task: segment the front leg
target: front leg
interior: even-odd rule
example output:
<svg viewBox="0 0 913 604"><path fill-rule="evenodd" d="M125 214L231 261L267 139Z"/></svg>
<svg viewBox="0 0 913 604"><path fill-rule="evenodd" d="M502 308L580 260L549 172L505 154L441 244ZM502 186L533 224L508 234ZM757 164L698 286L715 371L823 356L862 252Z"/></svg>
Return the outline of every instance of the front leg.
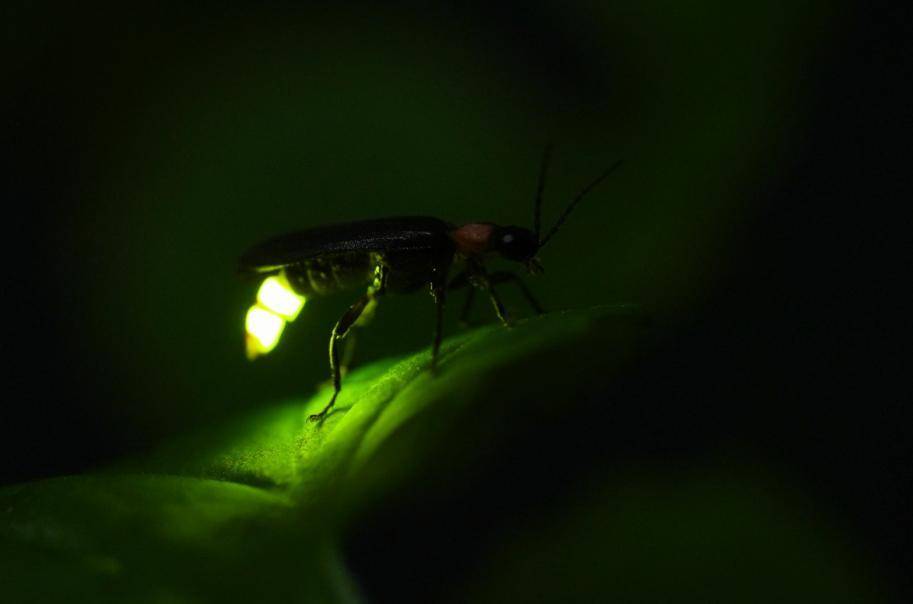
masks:
<svg viewBox="0 0 913 604"><path fill-rule="evenodd" d="M472 278L483 289L487 292L493 307L498 317L505 327L512 327L512 321L507 311L494 288L492 282L484 268L481 264L474 265L474 274Z"/></svg>
<svg viewBox="0 0 913 604"><path fill-rule="evenodd" d="M433 374L436 371L439 352L443 336L443 329L444 311L446 300L446 285L442 284L436 287L433 284L431 293L435 300L436 312L436 323L433 343L432 348L432 355L430 368Z"/></svg>
<svg viewBox="0 0 913 604"><path fill-rule="evenodd" d="M512 321L505 307L494 289L493 285L506 280L502 271L489 276L482 265L478 263L473 263L450 282L448 289L458 289L468 285L472 286L468 294L460 315L460 323L467 324L474 298L475 288L486 290L497 316L506 327L512 327ZM520 282L521 287L536 310L541 313L540 308L524 285ZM514 275L506 273L515 279L520 280Z"/></svg>
<svg viewBox="0 0 913 604"><path fill-rule="evenodd" d="M469 318L475 297L476 287L470 280L471 271L468 269L461 272L453 279L449 283L447 287L448 291L452 291L460 288L468 287L468 291L458 319L461 326L465 327L469 325Z"/></svg>
<svg viewBox="0 0 913 604"><path fill-rule="evenodd" d="M509 271L499 271L489 275L489 280L492 285L512 281L516 284L527 301L536 313L540 315L544 313L543 309L535 297L520 277L514 273Z"/></svg>
<svg viewBox="0 0 913 604"><path fill-rule="evenodd" d="M490 283L486 283L486 288L491 302L499 319L505 327L511 327L513 326L511 318L496 292Z"/></svg>

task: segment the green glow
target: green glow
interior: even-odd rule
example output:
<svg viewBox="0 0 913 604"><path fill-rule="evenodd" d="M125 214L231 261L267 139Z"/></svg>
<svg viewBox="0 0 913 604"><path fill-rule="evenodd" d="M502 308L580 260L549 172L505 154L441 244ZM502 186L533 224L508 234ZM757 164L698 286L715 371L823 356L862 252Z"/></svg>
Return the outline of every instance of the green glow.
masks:
<svg viewBox="0 0 913 604"><path fill-rule="evenodd" d="M295 293L291 288L284 275L268 277L262 284L257 295L257 299L260 305L290 322L295 320L306 301L306 298Z"/></svg>
<svg viewBox="0 0 913 604"><path fill-rule="evenodd" d="M246 334L246 350L248 359L252 360L262 354L266 354L275 348L279 341L285 325L285 319L269 310L258 305L254 305L248 311L245 322Z"/></svg>
<svg viewBox="0 0 913 604"><path fill-rule="evenodd" d="M258 290L257 303L249 308L245 321L246 337L245 341L247 358L252 360L273 350L278 343L286 323L295 320L306 302L306 298L294 292L283 273L265 279Z"/></svg>

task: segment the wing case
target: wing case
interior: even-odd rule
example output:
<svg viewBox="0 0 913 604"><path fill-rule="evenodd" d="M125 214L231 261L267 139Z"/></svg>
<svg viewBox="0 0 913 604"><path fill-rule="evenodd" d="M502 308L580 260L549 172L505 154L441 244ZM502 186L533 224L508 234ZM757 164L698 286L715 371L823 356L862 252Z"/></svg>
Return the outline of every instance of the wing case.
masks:
<svg viewBox="0 0 913 604"><path fill-rule="evenodd" d="M266 241L247 250L239 259L238 268L240 273L262 273L275 271L323 255L352 252L398 252L447 249L454 245L448 234L454 226L434 217L410 216L359 221L318 227L284 235Z"/></svg>

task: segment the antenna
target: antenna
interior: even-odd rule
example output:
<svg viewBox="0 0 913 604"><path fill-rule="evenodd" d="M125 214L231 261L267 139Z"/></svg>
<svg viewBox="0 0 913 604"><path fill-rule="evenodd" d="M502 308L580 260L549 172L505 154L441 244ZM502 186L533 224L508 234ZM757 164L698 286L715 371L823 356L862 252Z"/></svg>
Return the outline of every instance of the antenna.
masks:
<svg viewBox="0 0 913 604"><path fill-rule="evenodd" d="M562 225L568 216L576 206L588 193L605 179L623 163L623 160L618 160L579 192L573 199L544 238L539 241L539 250L546 245L546 244L554 235Z"/></svg>
<svg viewBox="0 0 913 604"><path fill-rule="evenodd" d="M540 239L541 229L541 212L546 176L553 146L552 142L548 142L545 148L541 161L534 210L534 231L537 243Z"/></svg>

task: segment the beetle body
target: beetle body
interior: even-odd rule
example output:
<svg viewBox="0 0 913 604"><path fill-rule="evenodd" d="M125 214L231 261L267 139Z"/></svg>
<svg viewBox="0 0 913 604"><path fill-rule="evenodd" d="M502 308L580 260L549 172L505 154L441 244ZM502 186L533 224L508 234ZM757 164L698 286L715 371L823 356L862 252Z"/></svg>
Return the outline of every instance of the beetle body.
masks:
<svg viewBox="0 0 913 604"><path fill-rule="evenodd" d="M378 271L386 274L385 290L390 293L409 293L442 279L454 256L457 244L451 237L452 225L437 218L412 216L360 221L310 229L272 239L252 248L241 257L238 268L245 273L272 274L283 270L291 287L301 296L320 296L372 283Z"/></svg>
<svg viewBox="0 0 913 604"><path fill-rule="evenodd" d="M420 216L397 217L360 221L314 228L271 239L249 249L238 261L239 273L266 276L256 304L248 313L248 354L251 359L273 348L286 322L294 319L306 299L367 285L367 291L351 305L335 325L330 336L329 355L334 391L331 400L320 413L310 416L313 421L322 420L333 406L341 388L341 367L338 346L368 307L387 293L408 293L427 288L436 301L436 328L432 347L431 368L435 367L442 338L443 312L447 291L470 287L460 319L467 318L476 288L486 292L498 316L505 325L510 325L510 319L495 290L496 285L510 281L516 284L536 312L543 310L517 274L507 271L487 272L485 262L493 256L524 264L530 273L542 272L536 254L554 234L583 196L618 166L617 162L586 187L572 200L551 230L542 238L540 230L540 214L545 175L549 154L547 148L540 170L534 217L534 229L477 222L457 226L437 218ZM278 287L280 298L275 307L264 301L264 289L274 293ZM264 346L258 329L269 330L270 343ZM453 264L460 264L462 269L454 278L449 276Z"/></svg>

